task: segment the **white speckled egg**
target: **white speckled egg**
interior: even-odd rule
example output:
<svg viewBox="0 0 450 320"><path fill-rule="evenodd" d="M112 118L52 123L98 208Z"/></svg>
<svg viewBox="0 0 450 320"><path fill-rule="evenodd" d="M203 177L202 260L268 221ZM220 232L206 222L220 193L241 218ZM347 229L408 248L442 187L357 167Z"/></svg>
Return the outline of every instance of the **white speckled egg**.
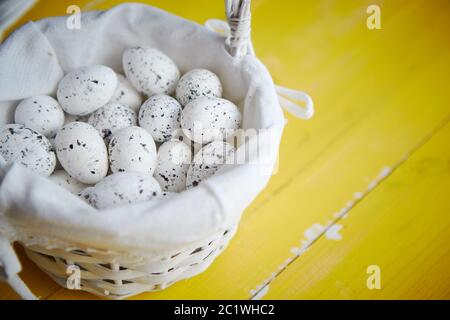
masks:
<svg viewBox="0 0 450 320"><path fill-rule="evenodd" d="M184 106L190 102L202 96L219 98L222 97L222 85L217 75L210 71L206 69L193 69L182 76L178 82L176 89L176 97L179 102Z"/></svg>
<svg viewBox="0 0 450 320"><path fill-rule="evenodd" d="M69 73L63 77L58 86L57 95L58 100L65 111L70 114L83 116L91 113L107 103L113 95L117 86L117 77L114 71L108 67L100 65L93 65L95 66L82 67Z"/></svg>
<svg viewBox="0 0 450 320"><path fill-rule="evenodd" d="M84 201L89 204L91 204L90 201L91 196L93 188L95 187L88 187L80 191L77 195Z"/></svg>
<svg viewBox="0 0 450 320"><path fill-rule="evenodd" d="M39 133L22 125L16 124L11 124L3 127L0 131L0 154L8 165L9 164L16 162L25 166L37 173L48 177L54 170L56 163L56 157L52 146L46 137Z"/></svg>
<svg viewBox="0 0 450 320"><path fill-rule="evenodd" d="M154 176L161 186L164 191L179 192L185 189L186 185L186 177L191 161L191 150L189 146L182 142L178 141L167 141L160 146L158 150L158 161Z"/></svg>
<svg viewBox="0 0 450 320"><path fill-rule="evenodd" d="M229 101L221 98L201 97L189 103L183 110L181 116L181 127L188 138L198 143L205 144L214 140L222 140L227 136L233 134L235 130L239 128L241 120L241 114L236 105Z"/></svg>
<svg viewBox="0 0 450 320"><path fill-rule="evenodd" d="M120 129L137 125L137 116L135 112L130 108L125 106L118 103L109 103L97 110L89 116L88 123L94 127L107 142L109 142L110 136L115 132Z"/></svg>
<svg viewBox="0 0 450 320"><path fill-rule="evenodd" d="M145 201L160 198L162 193L161 188L156 180L151 175L134 172L120 172L108 176L94 186L90 193L89 201L91 205L99 209L128 204L141 201Z"/></svg>
<svg viewBox="0 0 450 320"><path fill-rule="evenodd" d="M88 115L84 116L79 116L73 115L66 113L65 114L65 118L64 125L65 125L71 122L87 122L89 117Z"/></svg>
<svg viewBox="0 0 450 320"><path fill-rule="evenodd" d="M72 177L81 182L87 184L92 184L97 182L106 176L108 169L108 160L107 149L102 138L96 129L87 123L81 122L73 122L66 125L60 130L56 136L55 141L56 150L58 158L62 166Z"/></svg>
<svg viewBox="0 0 450 320"><path fill-rule="evenodd" d="M55 160L56 158L55 170L53 171L60 170L62 169L62 167L56 155L56 151L55 154ZM56 150L55 143L55 137L51 137L53 138L47 138L52 147L53 150Z"/></svg>
<svg viewBox="0 0 450 320"><path fill-rule="evenodd" d="M110 167L112 172L126 172L131 171L145 173L152 175L155 169L157 156L156 146L152 137L147 131L139 127L134 126L132 127L124 128L114 133L109 144L109 155Z"/></svg>
<svg viewBox="0 0 450 320"><path fill-rule="evenodd" d="M166 55L162 52L154 48L148 48L136 47L125 50L123 57L123 68L126 76L137 90L149 96L156 94L172 94L174 91L180 76L180 73L175 63Z"/></svg>
<svg viewBox="0 0 450 320"><path fill-rule="evenodd" d="M182 108L178 101L169 96L160 94L162 95L154 95L144 102L139 112L139 125L148 131L157 142L163 142L171 139L173 132L180 128L180 117L182 110Z"/></svg>
<svg viewBox="0 0 450 320"><path fill-rule="evenodd" d="M140 108L143 100L142 96L131 84L122 74L117 74L118 84L114 94L109 102L114 102L119 103L128 107L138 114Z"/></svg>
<svg viewBox="0 0 450 320"><path fill-rule="evenodd" d="M186 188L189 189L198 185L202 181L210 177L218 171L223 164L234 164L234 147L227 143L222 141L213 141L205 146L195 155L191 165L187 173Z"/></svg>
<svg viewBox="0 0 450 320"><path fill-rule="evenodd" d="M195 155L202 147L202 145L191 140L187 137L181 128L174 132L172 137L170 141L180 141L186 144L191 150L191 154Z"/></svg>
<svg viewBox="0 0 450 320"><path fill-rule="evenodd" d="M38 95L22 100L18 105L15 111L15 123L24 125L24 126L42 134L47 137L53 137L56 135L57 131L61 129L64 123L64 113L58 102L52 97L44 95Z"/></svg>
<svg viewBox="0 0 450 320"><path fill-rule="evenodd" d="M170 198L177 194L178 193L174 192L163 191L160 198Z"/></svg>
<svg viewBox="0 0 450 320"><path fill-rule="evenodd" d="M57 170L48 178L52 181L63 188L74 194L77 194L87 187L88 186L84 184L75 179L69 175L66 171L62 170Z"/></svg>

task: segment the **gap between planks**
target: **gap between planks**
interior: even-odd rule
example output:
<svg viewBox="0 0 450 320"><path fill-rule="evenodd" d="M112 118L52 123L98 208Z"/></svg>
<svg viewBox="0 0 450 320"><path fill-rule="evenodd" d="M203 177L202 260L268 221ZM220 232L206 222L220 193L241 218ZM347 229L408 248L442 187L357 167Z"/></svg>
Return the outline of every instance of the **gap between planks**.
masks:
<svg viewBox="0 0 450 320"><path fill-rule="evenodd" d="M298 259L315 243L329 232L333 227L337 226L340 221L346 217L350 210L351 210L361 202L383 182L387 179L402 165L434 136L450 122L450 113L434 128L427 134L414 146L397 162L391 167L383 167L377 178L371 181L364 192L356 192L354 197L333 218L314 238L309 240L301 246L301 248L295 250L294 254L290 257L273 272L270 277L265 280L251 292L250 300L258 300L262 299L269 289L270 284L295 261Z"/></svg>

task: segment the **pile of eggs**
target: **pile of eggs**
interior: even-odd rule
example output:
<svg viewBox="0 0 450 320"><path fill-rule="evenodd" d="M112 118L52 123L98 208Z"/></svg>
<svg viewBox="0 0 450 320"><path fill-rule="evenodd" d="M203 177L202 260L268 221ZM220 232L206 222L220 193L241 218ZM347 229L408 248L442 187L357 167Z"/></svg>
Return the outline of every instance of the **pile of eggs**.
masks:
<svg viewBox="0 0 450 320"><path fill-rule="evenodd" d="M21 101L15 110L15 123L7 125L0 129L0 154L7 163L17 162L39 174L45 176L60 186L77 195L94 207L99 209L160 198L194 187L211 176L234 156L234 147L226 142L226 138L233 135L240 126L241 114L236 104L222 98L222 85L218 76L207 69L193 69L181 76L177 65L164 53L154 48L128 48L123 54L123 67L125 76L114 72L111 68L100 65L82 67L67 74L59 82L56 98L44 95L34 96Z"/></svg>

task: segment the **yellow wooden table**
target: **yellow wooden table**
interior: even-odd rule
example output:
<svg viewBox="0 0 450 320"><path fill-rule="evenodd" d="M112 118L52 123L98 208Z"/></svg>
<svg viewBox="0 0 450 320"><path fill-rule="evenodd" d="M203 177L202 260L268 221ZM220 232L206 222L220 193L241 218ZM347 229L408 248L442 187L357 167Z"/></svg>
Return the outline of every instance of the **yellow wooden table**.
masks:
<svg viewBox="0 0 450 320"><path fill-rule="evenodd" d="M450 3L446 0L253 0L253 40L257 54L270 70L277 83L308 91L315 100L316 114L313 120L305 122L286 115L288 121L280 150L280 167L267 188L245 212L236 236L228 248L205 273L174 285L165 291L138 295L136 299L296 299L301 298L352 299L450 299L450 89ZM144 1L200 23L211 17L224 18L223 2L219 0ZM92 295L60 288L21 255L25 270L20 275L41 299L93 299ZM122 1L48 1L41 0L12 27L13 29L27 21L65 13L68 5L77 4L83 11L108 8ZM373 22L366 8L374 4L380 7L381 29L369 29L366 21ZM0 284L0 299L18 298L7 286Z"/></svg>

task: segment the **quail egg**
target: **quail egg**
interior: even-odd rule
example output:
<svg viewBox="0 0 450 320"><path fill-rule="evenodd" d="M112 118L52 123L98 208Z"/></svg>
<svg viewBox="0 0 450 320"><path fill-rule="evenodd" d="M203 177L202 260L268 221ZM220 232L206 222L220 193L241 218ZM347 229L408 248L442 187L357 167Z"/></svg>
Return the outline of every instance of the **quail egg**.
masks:
<svg viewBox="0 0 450 320"><path fill-rule="evenodd" d="M139 91L149 96L156 94L172 94L174 91L180 76L180 73L175 63L164 53L154 48L135 47L126 50L123 55L123 67L126 76L135 88Z"/></svg>
<svg viewBox="0 0 450 320"><path fill-rule="evenodd" d="M58 185L65 189L74 194L77 194L87 187L88 186L84 184L75 179L69 175L66 171L62 170L57 170L53 172L53 174L49 176L49 179Z"/></svg>
<svg viewBox="0 0 450 320"><path fill-rule="evenodd" d="M181 116L181 127L188 138L198 143L205 144L214 140L224 140L227 136L232 134L239 128L241 120L241 114L236 105L229 101L221 98L201 97L187 104L183 110Z"/></svg>
<svg viewBox="0 0 450 320"><path fill-rule="evenodd" d="M139 125L148 131L157 142L163 142L171 139L173 133L180 128L180 117L182 108L178 101L171 97L166 95L159 94L151 97L143 104L139 112Z"/></svg>
<svg viewBox="0 0 450 320"><path fill-rule="evenodd" d="M206 69L193 69L182 76L178 82L176 89L176 97L179 102L184 106L190 102L202 96L219 98L222 97L222 85L218 76L214 73Z"/></svg>
<svg viewBox="0 0 450 320"><path fill-rule="evenodd" d="M141 107L143 98L142 96L131 84L122 74L117 74L118 84L114 94L109 102L114 102L119 103L128 107L138 114L139 108Z"/></svg>
<svg viewBox="0 0 450 320"><path fill-rule="evenodd" d="M186 188L186 177L191 161L191 150L189 146L182 142L178 141L167 141L160 146L158 150L158 158L156 170L154 175L164 191L179 192Z"/></svg>
<svg viewBox="0 0 450 320"><path fill-rule="evenodd" d="M52 97L44 95L38 95L22 100L18 105L15 111L15 123L24 125L24 126L44 135L49 138L56 136L57 131L61 129L64 123L64 113L58 102Z"/></svg>
<svg viewBox="0 0 450 320"><path fill-rule="evenodd" d="M132 171L150 174L153 174L156 166L157 153L155 144L151 135L145 130L136 126L124 128L114 133L109 144L109 155L110 167L112 172L123 172Z"/></svg>
<svg viewBox="0 0 450 320"><path fill-rule="evenodd" d="M57 94L57 98L65 112L73 115L77 115L81 116L90 114L107 103L113 95L117 86L117 77L114 71L108 67L100 65L93 65L95 66L82 67L71 72L65 75L58 85Z"/></svg>
<svg viewBox="0 0 450 320"><path fill-rule="evenodd" d="M51 144L45 136L31 129L19 124L10 124L3 127L0 131L0 156L2 156L6 164L17 162L27 167L33 171L44 176L48 176L54 171L56 163L56 158L54 150Z"/></svg>
<svg viewBox="0 0 450 320"><path fill-rule="evenodd" d="M108 169L108 160L107 149L102 138L96 129L87 123L81 122L71 122L63 127L57 134L55 138L55 145L58 158L62 166L72 177L81 182L87 184L92 184L96 183L106 176Z"/></svg>
<svg viewBox="0 0 450 320"><path fill-rule="evenodd" d="M201 182L215 174L224 164L234 164L234 148L229 143L221 141L213 141L205 146L195 155L191 165L188 170L186 184L187 189L197 186Z"/></svg>
<svg viewBox="0 0 450 320"><path fill-rule="evenodd" d="M119 172L108 176L94 186L89 193L89 203L99 209L128 204L141 201L145 201L160 198L162 194L161 188L157 181L150 175L136 172Z"/></svg>
<svg viewBox="0 0 450 320"><path fill-rule="evenodd" d="M137 117L135 112L130 108L125 106L118 103L109 103L97 110L89 116L88 123L94 127L107 142L109 142L110 136L116 131L126 127L135 126L137 123Z"/></svg>

